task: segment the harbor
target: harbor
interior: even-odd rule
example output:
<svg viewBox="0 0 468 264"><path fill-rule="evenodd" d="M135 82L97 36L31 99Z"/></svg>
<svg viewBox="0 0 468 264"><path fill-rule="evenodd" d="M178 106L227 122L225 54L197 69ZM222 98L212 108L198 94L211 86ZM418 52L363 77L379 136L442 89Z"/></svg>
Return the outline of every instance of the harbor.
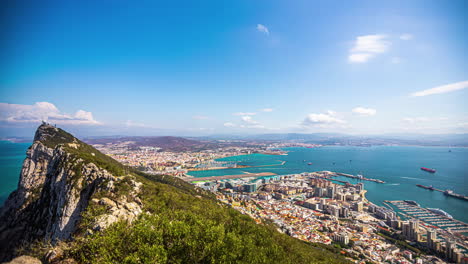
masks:
<svg viewBox="0 0 468 264"><path fill-rule="evenodd" d="M192 177L182 178L186 181L192 182L197 181L204 181L209 180L211 181L216 180L235 179L239 178L258 177L273 176L277 175L275 173L267 172L262 172L260 173L249 173L234 175L213 176L207 177Z"/></svg>
<svg viewBox="0 0 468 264"><path fill-rule="evenodd" d="M455 193L451 190L444 190L446 191L439 189L435 188L432 186L426 186L419 184L417 184L415 185L421 188L433 191L436 191L441 192L445 195L450 197L457 198L463 200L468 201L468 196L466 196L459 194Z"/></svg>
<svg viewBox="0 0 468 264"><path fill-rule="evenodd" d="M362 175L354 175L343 173L336 173L337 176L342 176L355 179L361 180L374 182L379 183L384 183L386 182L378 179L376 179L363 177Z"/></svg>
<svg viewBox="0 0 468 264"><path fill-rule="evenodd" d="M397 209L396 211L404 217L409 219L414 218L418 219L423 222L426 227L433 228L441 229L453 233L468 233L468 224L453 218L442 210L435 208L424 208L406 201L395 200L397 201L384 201L392 205Z"/></svg>

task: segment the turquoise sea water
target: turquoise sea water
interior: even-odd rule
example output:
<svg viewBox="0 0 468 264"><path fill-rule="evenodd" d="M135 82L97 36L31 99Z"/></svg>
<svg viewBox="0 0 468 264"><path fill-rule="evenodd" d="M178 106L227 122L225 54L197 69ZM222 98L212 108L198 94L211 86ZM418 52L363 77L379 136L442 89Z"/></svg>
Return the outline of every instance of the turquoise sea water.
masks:
<svg viewBox="0 0 468 264"><path fill-rule="evenodd" d="M29 143L13 143L6 141L0 141L0 204L1 206L10 193L17 188L18 181L22 166L23 161L26 156L26 151L31 144Z"/></svg>
<svg viewBox="0 0 468 264"><path fill-rule="evenodd" d="M258 154L237 156L220 159L225 160L237 161L242 165L259 166L263 167L243 168L189 172L191 176L200 177L237 174L244 172L272 172L278 174L287 174L325 170L354 174L360 173L369 178L377 178L387 182L383 184L364 181L365 187L368 191L367 198L374 203L381 204L385 200L414 200L424 207L441 208L457 219L468 222L468 202L443 195L443 193L419 188L414 184L431 185L440 189L451 189L457 193L468 195L468 148L452 148L450 153L447 148L439 147L377 146L379 147L324 147L311 149L307 148L286 148L289 152L287 156L266 155ZM434 174L421 171L420 167L434 168L438 171ZM339 176L338 179L356 183L357 180ZM287 162L283 165L263 166L270 164L281 164L282 160ZM307 165L310 161L313 165Z"/></svg>
<svg viewBox="0 0 468 264"><path fill-rule="evenodd" d="M426 190L415 186L415 184L431 185L440 189L451 189L460 194L468 195L468 148L451 148L452 152L448 152L448 148L438 147L384 147L326 147L310 149L306 148L286 148L290 152L285 156L254 154L224 158L220 160L236 161L243 165L256 166L260 167L202 171L194 171L189 174L198 177L239 174L246 172L272 172L278 174L289 174L310 171L328 170L353 174L361 173L368 178L377 178L387 182L383 184L364 181L367 192L368 199L375 203L380 204L385 200L402 200L407 199L416 201L425 207L441 208L460 220L468 223L468 202L454 198L446 196L439 192ZM0 203L1 205L11 192L16 189L23 161L30 143L13 143L0 141ZM422 166L437 169L436 173L432 174L419 170ZM355 184L358 181L344 177L337 177ZM280 165L283 161L287 161L284 165ZM307 165L310 161L313 165Z"/></svg>

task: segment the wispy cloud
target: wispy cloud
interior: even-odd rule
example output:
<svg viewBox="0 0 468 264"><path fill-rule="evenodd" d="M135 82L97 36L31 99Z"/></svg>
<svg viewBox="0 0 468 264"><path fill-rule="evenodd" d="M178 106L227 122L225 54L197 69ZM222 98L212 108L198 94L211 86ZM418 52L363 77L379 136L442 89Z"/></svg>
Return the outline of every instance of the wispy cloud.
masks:
<svg viewBox="0 0 468 264"><path fill-rule="evenodd" d="M210 118L207 116L200 115L196 115L192 117L193 119L198 120L205 120Z"/></svg>
<svg viewBox="0 0 468 264"><path fill-rule="evenodd" d="M419 91L411 94L411 96L416 97L426 96L436 94L441 94L451 92L468 88L468 81L461 81L463 82L459 82L445 85L439 86L425 90Z"/></svg>
<svg viewBox="0 0 468 264"><path fill-rule="evenodd" d="M358 36L355 41L354 45L351 49L348 57L348 61L352 63L364 63L368 61L374 57L378 54L386 52L389 48L391 44L386 35L377 34L375 35L370 35Z"/></svg>
<svg viewBox="0 0 468 264"><path fill-rule="evenodd" d="M133 120L128 120L125 122L125 126L130 127L148 128L152 128L152 126L142 123L131 121Z"/></svg>
<svg viewBox="0 0 468 264"><path fill-rule="evenodd" d="M372 116L376 114L378 112L375 109L362 107L357 107L353 109L352 108L352 112L363 116Z"/></svg>
<svg viewBox="0 0 468 264"><path fill-rule="evenodd" d="M261 109L260 111L265 112L272 112L275 110L271 108L263 108L265 109Z"/></svg>
<svg viewBox="0 0 468 264"><path fill-rule="evenodd" d="M345 124L346 122L338 117L335 111L328 111L325 113L312 113L306 116L306 117L301 124L306 127L318 126L319 127L326 127L332 125L341 124Z"/></svg>
<svg viewBox="0 0 468 264"><path fill-rule="evenodd" d="M69 114L61 112L54 104L47 102L38 102L32 105L0 103L0 121L11 123L37 123L42 121L46 121L55 124L82 125L98 125L102 123L95 120L91 112L79 110L74 114Z"/></svg>
<svg viewBox="0 0 468 264"><path fill-rule="evenodd" d="M413 39L414 36L412 34L406 33L401 35L400 34L400 39L403 40L409 40Z"/></svg>
<svg viewBox="0 0 468 264"><path fill-rule="evenodd" d="M243 121L248 124L256 125L260 123L258 122L254 120L253 120L252 116L243 116L241 117L242 121Z"/></svg>
<svg viewBox="0 0 468 264"><path fill-rule="evenodd" d="M227 123L224 123L224 127L236 127L237 125L233 123L229 122L225 122Z"/></svg>
<svg viewBox="0 0 468 264"><path fill-rule="evenodd" d="M232 114L235 116L249 116L256 115L256 113L254 112L237 112Z"/></svg>
<svg viewBox="0 0 468 264"><path fill-rule="evenodd" d="M256 28L257 30L258 31L267 35L271 34L270 33L268 27L264 26L266 25L261 24L257 24Z"/></svg>

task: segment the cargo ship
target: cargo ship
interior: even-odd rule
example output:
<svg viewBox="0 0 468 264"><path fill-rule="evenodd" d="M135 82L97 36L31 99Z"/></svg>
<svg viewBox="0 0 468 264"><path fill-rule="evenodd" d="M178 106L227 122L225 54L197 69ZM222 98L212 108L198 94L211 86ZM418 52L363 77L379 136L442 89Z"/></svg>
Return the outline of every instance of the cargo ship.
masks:
<svg viewBox="0 0 468 264"><path fill-rule="evenodd" d="M467 200L468 202L468 196L466 196L459 194L455 193L451 190L447 190L443 192L445 194L443 195L449 196L460 199L465 200Z"/></svg>
<svg viewBox="0 0 468 264"><path fill-rule="evenodd" d="M427 168L425 167L421 167L420 169L427 172L431 173L435 173L437 171L434 169Z"/></svg>
<svg viewBox="0 0 468 264"><path fill-rule="evenodd" d="M425 186L420 184L416 184L416 186L426 189L430 190L434 190L435 189L432 185L430 186Z"/></svg>

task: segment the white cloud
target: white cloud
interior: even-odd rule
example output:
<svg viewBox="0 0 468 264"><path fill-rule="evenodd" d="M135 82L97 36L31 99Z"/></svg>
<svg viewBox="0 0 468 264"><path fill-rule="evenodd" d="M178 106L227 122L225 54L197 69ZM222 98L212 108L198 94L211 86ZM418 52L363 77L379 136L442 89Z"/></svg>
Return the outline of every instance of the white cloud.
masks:
<svg viewBox="0 0 468 264"><path fill-rule="evenodd" d="M257 121L253 120L251 116L243 116L241 117L242 121L244 121L246 123L255 125L260 124Z"/></svg>
<svg viewBox="0 0 468 264"><path fill-rule="evenodd" d="M198 115L191 117L196 120L205 120L209 118L208 116Z"/></svg>
<svg viewBox="0 0 468 264"><path fill-rule="evenodd" d="M249 116L256 115L256 113L252 112L236 112L238 113L233 113L234 116Z"/></svg>
<svg viewBox="0 0 468 264"><path fill-rule="evenodd" d="M413 39L414 36L411 34L406 33L401 35L400 34L400 39L403 40L409 40Z"/></svg>
<svg viewBox="0 0 468 264"><path fill-rule="evenodd" d="M236 124L234 124L230 122L228 122L224 123L224 126L227 127L236 127Z"/></svg>
<svg viewBox="0 0 468 264"><path fill-rule="evenodd" d="M42 121L46 121L53 124L85 125L99 125L100 123L94 119L92 113L83 110L79 110L74 114L67 114L60 111L54 104L47 102L36 102L35 104L31 105L0 103L0 121L11 123L38 123Z"/></svg>
<svg viewBox="0 0 468 264"><path fill-rule="evenodd" d="M404 122L413 124L414 123L430 122L441 121L445 121L450 119L448 118L443 116L437 117L427 117L421 116L423 117L406 117L401 120L404 121Z"/></svg>
<svg viewBox="0 0 468 264"><path fill-rule="evenodd" d="M320 113L318 114L312 113L306 116L306 117L302 123L303 126L308 126L306 127L312 126L316 126L325 127L330 125L343 124L347 123L343 120L337 117L336 112L332 111L328 111L325 113Z"/></svg>
<svg viewBox="0 0 468 264"><path fill-rule="evenodd" d="M352 109L352 112L363 116L371 116L375 115L377 111L375 109L369 108L359 107L355 107L357 108Z"/></svg>
<svg viewBox="0 0 468 264"><path fill-rule="evenodd" d="M372 35L358 36L355 41L353 48L350 49L350 53L348 57L348 61L352 63L362 63L366 62L378 54L386 52L389 48L391 44L387 39L387 35L376 34L378 35Z"/></svg>
<svg viewBox="0 0 468 264"><path fill-rule="evenodd" d="M357 53L355 54L350 54L348 58L350 62L357 63L362 63L366 62L371 58L374 56L374 55L366 53Z"/></svg>
<svg viewBox="0 0 468 264"><path fill-rule="evenodd" d="M266 26L261 24L257 24L256 29L260 32L265 34L268 35L270 34L269 30Z"/></svg>
<svg viewBox="0 0 468 264"><path fill-rule="evenodd" d="M271 108L263 108L265 109L261 109L260 111L265 112L272 112L275 110Z"/></svg>
<svg viewBox="0 0 468 264"><path fill-rule="evenodd" d="M430 95L437 94L441 94L451 92L468 88L468 81L461 81L463 82L459 82L440 86L429 89L416 92L411 94L411 96L417 97Z"/></svg>

